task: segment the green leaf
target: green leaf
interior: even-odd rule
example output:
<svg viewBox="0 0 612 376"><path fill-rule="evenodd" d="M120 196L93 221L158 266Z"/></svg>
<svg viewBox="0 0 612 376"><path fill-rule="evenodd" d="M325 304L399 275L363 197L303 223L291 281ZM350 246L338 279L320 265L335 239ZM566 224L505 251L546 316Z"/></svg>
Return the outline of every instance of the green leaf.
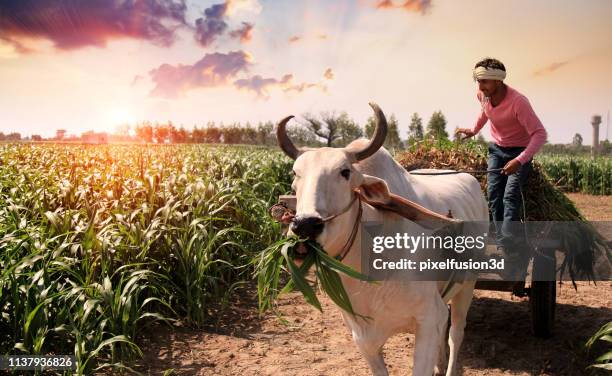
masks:
<svg viewBox="0 0 612 376"><path fill-rule="evenodd" d="M281 253L286 259L293 283L297 289L301 291L305 298L306 302L312 305L320 311L322 312L322 307L314 291L306 280L302 269L308 266L308 269L314 262L314 255L309 253L304 260L302 268L298 268L288 254L292 246L288 243L283 246Z"/></svg>
<svg viewBox="0 0 612 376"><path fill-rule="evenodd" d="M319 257L325 266L332 269L336 270L350 277L364 281L372 282L372 280L367 276L355 270L349 266L331 257L323 250L317 245L310 245L315 249Z"/></svg>
<svg viewBox="0 0 612 376"><path fill-rule="evenodd" d="M596 359L595 361L599 363L603 363L612 360L612 351L608 351L610 352L605 353L597 358Z"/></svg>
<svg viewBox="0 0 612 376"><path fill-rule="evenodd" d="M612 370L612 363L609 363L605 364L595 364L588 367L590 368L598 368L608 370Z"/></svg>

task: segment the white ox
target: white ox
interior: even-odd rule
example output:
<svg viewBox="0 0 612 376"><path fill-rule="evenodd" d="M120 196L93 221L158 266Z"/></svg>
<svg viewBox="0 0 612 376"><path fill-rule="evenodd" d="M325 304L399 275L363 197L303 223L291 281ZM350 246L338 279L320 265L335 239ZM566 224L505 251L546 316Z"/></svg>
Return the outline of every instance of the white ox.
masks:
<svg viewBox="0 0 612 376"><path fill-rule="evenodd" d="M291 232L317 240L332 257L341 253L357 218L360 203L352 201L354 189L359 189L364 195L376 198L393 193L415 202L437 213L446 214L450 208L456 219L489 222L487 204L477 180L472 176L464 173L438 176L414 176L401 167L382 146L386 135L387 125L384 115L377 105L371 104L377 119L376 129L372 140L358 140L343 148L296 148L286 134L286 124L292 117L287 117L278 124L277 133L278 142L283 151L295 160L293 167L295 176L292 187L296 193L296 215L290 227ZM342 281L356 313L373 318L367 321L342 311L345 324L350 328L354 341L367 361L374 375L388 375L381 349L389 337L397 333L410 332L416 335L413 369L413 375L443 374L446 361L446 327L449 314L447 304L451 304L451 324L448 341L450 352L445 375L454 375L457 370L457 356L464 334L467 313L473 296L474 281L466 281L456 284L443 300L441 294L442 282L426 281L385 281L375 284L360 281L341 275ZM408 220L394 213L363 204L362 221L382 221L385 216L392 216L394 220ZM342 262L357 270L361 270L361 254L372 250L362 249L360 241L354 241ZM328 222L321 219L335 214L340 214Z"/></svg>

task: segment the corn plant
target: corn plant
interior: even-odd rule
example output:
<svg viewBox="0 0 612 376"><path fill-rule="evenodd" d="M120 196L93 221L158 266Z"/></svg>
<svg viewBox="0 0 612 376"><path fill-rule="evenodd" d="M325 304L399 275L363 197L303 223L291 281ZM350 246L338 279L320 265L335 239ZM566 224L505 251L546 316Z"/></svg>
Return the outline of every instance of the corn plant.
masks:
<svg viewBox="0 0 612 376"><path fill-rule="evenodd" d="M608 195L612 194L612 159L604 156L595 158L584 156L570 156L545 155L537 157L544 170L553 180L558 187L567 192L578 192L599 195Z"/></svg>
<svg viewBox="0 0 612 376"><path fill-rule="evenodd" d="M612 371L612 322L608 322L608 323L604 325L586 342L584 348L589 352L596 343L607 344L607 351L595 359L595 363L588 367L591 368L597 368Z"/></svg>

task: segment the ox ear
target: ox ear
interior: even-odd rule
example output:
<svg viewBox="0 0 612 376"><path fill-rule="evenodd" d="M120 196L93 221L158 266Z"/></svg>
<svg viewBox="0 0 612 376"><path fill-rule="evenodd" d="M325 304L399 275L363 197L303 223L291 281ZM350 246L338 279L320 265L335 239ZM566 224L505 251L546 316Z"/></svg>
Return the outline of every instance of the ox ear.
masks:
<svg viewBox="0 0 612 376"><path fill-rule="evenodd" d="M426 228L436 230L446 226L453 226L454 231L459 231L462 225L462 221L447 217L441 214L432 211L412 201L390 192L387 183L383 180L373 176L363 175L363 182L359 187L360 194L364 201L378 209L391 211L420 225Z"/></svg>
<svg viewBox="0 0 612 376"><path fill-rule="evenodd" d="M367 202L372 203L387 204L391 199L390 192L387 184L384 180L377 177L372 176L363 174L363 181L359 188L361 195Z"/></svg>

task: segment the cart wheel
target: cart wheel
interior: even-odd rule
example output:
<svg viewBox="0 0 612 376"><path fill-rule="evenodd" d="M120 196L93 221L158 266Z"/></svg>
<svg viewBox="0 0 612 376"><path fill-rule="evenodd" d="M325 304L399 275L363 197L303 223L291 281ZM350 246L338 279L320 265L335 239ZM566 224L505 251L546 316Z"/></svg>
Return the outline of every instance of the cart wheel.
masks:
<svg viewBox="0 0 612 376"><path fill-rule="evenodd" d="M531 284L530 295L530 301L532 320L532 326L534 335L541 338L548 338L552 336L554 326L556 299L556 291L555 268L556 264L554 256L554 250L546 252L546 256L535 256L533 262L533 269L532 274L534 278Z"/></svg>

